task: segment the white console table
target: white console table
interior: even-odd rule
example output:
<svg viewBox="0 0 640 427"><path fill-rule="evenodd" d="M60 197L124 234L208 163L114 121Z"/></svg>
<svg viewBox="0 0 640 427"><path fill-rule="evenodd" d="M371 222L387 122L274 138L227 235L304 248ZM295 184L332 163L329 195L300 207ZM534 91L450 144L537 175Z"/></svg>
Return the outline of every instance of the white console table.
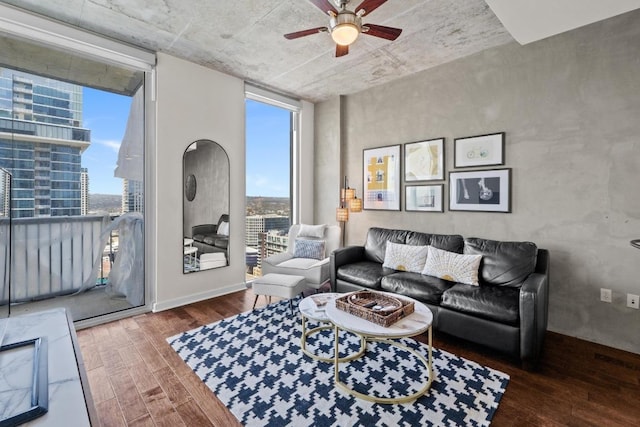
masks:
<svg viewBox="0 0 640 427"><path fill-rule="evenodd" d="M73 324L65 309L63 308L0 319L0 339L4 345L41 337L45 338L48 357L48 413L21 425L26 426L37 426L84 427L99 424L89 389L84 367ZM0 352L0 420L29 408L31 392L29 386L32 373L31 351L12 352Z"/></svg>

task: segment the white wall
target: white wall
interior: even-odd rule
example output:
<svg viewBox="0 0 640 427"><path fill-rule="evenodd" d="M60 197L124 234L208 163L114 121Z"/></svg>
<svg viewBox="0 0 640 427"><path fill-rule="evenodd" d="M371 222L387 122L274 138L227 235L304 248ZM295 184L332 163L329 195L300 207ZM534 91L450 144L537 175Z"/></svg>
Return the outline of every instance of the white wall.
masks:
<svg viewBox="0 0 640 427"><path fill-rule="evenodd" d="M157 236L156 259L157 269L154 310L160 310L244 288L245 257L244 253L245 217L245 150L244 81L161 53L158 57L156 88L156 208L157 216L155 232ZM229 247L231 266L190 274L183 274L182 255L182 199L183 195L182 158L184 151L189 144L200 139L209 139L215 141L225 149L229 157L230 169L230 217L231 229Z"/></svg>
<svg viewBox="0 0 640 427"><path fill-rule="evenodd" d="M148 158L155 159L155 173L151 186L156 197L155 213L156 217L156 245L150 249L156 266L153 310L161 310L231 292L245 288L245 88L242 80L159 52L156 73L156 125L154 131L156 135L156 151ZM230 181L230 266L191 274L183 274L182 255L182 209L183 185L182 156L187 146L198 139L210 139L221 145L229 155ZM303 101L298 130L302 142L296 154L299 185L296 189L298 196L298 211L302 222L314 222L314 178L313 174L314 154L314 105Z"/></svg>

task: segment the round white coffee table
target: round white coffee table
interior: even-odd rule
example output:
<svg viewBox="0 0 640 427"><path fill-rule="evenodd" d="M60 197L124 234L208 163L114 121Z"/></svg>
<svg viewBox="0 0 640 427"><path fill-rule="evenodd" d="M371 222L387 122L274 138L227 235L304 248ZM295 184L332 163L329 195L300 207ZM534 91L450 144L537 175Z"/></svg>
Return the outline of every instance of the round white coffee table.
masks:
<svg viewBox="0 0 640 427"><path fill-rule="evenodd" d="M326 315L325 307L318 307L313 299L326 298L327 302L343 295L338 293L319 293L304 298L299 304L299 310L301 314L302 330L300 346L303 353L315 360L323 362L334 362L334 357L325 357L317 355L309 351L306 347L306 341L309 336L320 331L333 329L333 325ZM359 352L353 355L343 358L339 358L339 362L345 362L353 360L361 356L366 349L366 343L363 337L361 337L361 347ZM307 329L307 323L309 319L316 322L326 324L311 329Z"/></svg>
<svg viewBox="0 0 640 427"><path fill-rule="evenodd" d="M328 302L325 311L328 320L333 323L335 332L334 369L334 381L336 386L346 392L359 398L376 403L403 403L415 400L429 390L433 381L432 356L432 329L433 315L427 306L406 296L400 296L390 293L382 293L395 298L414 301L414 312L408 316L387 327L384 327L338 309L334 299ZM423 385L418 391L409 395L395 398L381 397L361 393L349 387L339 379L339 365L340 361L335 355L339 354L339 346L340 342L339 335L340 330L351 332L360 335L365 341L382 342L402 349L412 354L426 369L428 376ZM428 332L428 358L399 342L393 340L397 339L416 336L425 332Z"/></svg>

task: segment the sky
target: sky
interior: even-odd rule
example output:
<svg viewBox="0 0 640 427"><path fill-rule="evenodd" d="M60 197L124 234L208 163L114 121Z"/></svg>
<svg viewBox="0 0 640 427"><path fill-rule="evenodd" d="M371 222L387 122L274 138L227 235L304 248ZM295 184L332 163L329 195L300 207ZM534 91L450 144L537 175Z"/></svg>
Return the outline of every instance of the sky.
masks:
<svg viewBox="0 0 640 427"><path fill-rule="evenodd" d="M89 194L122 194L122 178L114 178L114 171L116 167L119 147L125 131L132 98L90 88L83 87L83 127L91 130L91 144L82 154L82 167L88 168L89 178Z"/></svg>
<svg viewBox="0 0 640 427"><path fill-rule="evenodd" d="M255 101L246 100L246 121L246 195L254 196L290 197L290 111ZM122 179L113 176L117 161L119 148L125 131L132 98L86 87L83 90L83 127L91 129L91 144L82 156L82 167L88 168L91 194L122 194ZM181 158L176 161L182 163Z"/></svg>
<svg viewBox="0 0 640 427"><path fill-rule="evenodd" d="M255 196L290 197L290 175L291 171L290 164L290 112L284 109L267 105L256 101L246 100L246 114L247 118L246 129L246 196Z"/></svg>

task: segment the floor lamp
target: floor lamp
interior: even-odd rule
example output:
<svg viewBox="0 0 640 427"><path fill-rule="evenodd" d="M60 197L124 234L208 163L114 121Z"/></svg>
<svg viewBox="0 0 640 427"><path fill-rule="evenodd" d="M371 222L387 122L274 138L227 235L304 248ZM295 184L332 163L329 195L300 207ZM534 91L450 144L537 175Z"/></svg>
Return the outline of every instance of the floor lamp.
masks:
<svg viewBox="0 0 640 427"><path fill-rule="evenodd" d="M344 180L344 185L341 189L340 194L340 205L336 210L336 220L341 223L342 235L342 246L345 247L345 233L346 223L349 219L349 212L357 213L362 211L362 199L357 198L355 189L348 187L347 178L345 175Z"/></svg>

